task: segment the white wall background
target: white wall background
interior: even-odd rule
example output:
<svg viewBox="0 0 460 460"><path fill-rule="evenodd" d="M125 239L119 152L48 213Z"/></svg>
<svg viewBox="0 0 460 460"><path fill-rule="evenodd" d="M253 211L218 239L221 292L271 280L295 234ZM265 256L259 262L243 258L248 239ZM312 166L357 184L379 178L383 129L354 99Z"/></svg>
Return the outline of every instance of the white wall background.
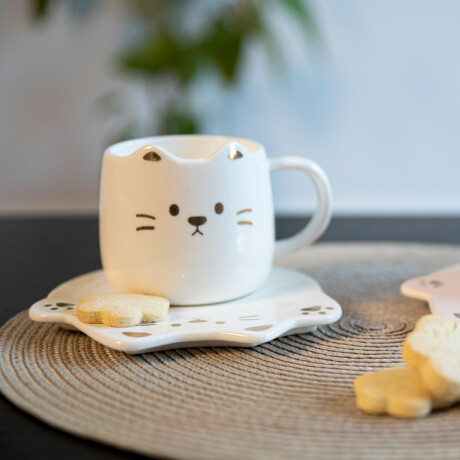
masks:
<svg viewBox="0 0 460 460"><path fill-rule="evenodd" d="M304 47L303 35L283 16L273 17L286 55L285 71L275 73L257 46L248 50L246 71L238 88L218 93L216 88L206 88L200 96L208 105L211 120L206 131L252 138L264 143L270 155L304 155L320 163L329 175L335 192L335 214L441 214L460 215L460 2L445 0L314 0L314 4L326 47L320 55ZM30 25L27 0L3 0L0 18L0 214L92 212L97 211L98 179L102 152L121 120L101 114L97 101L110 92L130 94L133 106L145 111L135 83L115 77L113 55L119 47L125 24L115 1L84 22L74 23L63 10L56 11L44 27ZM300 174L283 172L274 177L275 201L278 213L303 213L314 205L313 189Z"/></svg>

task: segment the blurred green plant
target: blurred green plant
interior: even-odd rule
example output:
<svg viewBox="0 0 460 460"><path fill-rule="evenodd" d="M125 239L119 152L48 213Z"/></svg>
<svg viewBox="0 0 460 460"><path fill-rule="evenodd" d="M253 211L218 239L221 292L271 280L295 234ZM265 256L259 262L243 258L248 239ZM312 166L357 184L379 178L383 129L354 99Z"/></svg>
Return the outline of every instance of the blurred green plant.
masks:
<svg viewBox="0 0 460 460"><path fill-rule="evenodd" d="M201 0L119 0L127 10L134 35L117 57L119 67L123 72L138 75L147 83L148 93L155 98L157 110L156 132L161 134L196 133L201 131L205 115L194 106L192 94L197 81L204 76L217 77L222 85L236 85L244 63L244 51L247 44L253 40L259 40L273 60L279 65L282 52L277 44L276 26L269 21L267 11L274 7L280 7L290 14L304 32L307 42L318 43L319 36L310 5L306 0L210 0L206 2ZM109 0L32 0L33 14L36 21L44 21L53 7L65 2L74 17L82 20ZM132 124L124 130L122 138L152 134L153 128L149 126L143 134ZM160 95L153 89L154 83L166 80L173 90ZM196 27L189 28L190 18L197 11L203 16Z"/></svg>

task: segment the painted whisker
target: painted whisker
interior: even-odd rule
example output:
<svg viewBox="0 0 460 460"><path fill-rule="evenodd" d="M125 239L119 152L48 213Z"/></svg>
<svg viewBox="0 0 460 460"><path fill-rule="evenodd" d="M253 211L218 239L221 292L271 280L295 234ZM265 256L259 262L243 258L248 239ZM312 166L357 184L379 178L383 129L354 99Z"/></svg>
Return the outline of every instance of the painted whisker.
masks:
<svg viewBox="0 0 460 460"><path fill-rule="evenodd" d="M252 212L252 209L251 209L247 208L249 209L244 209L237 212L236 215L240 215L240 214L248 212Z"/></svg>
<svg viewBox="0 0 460 460"><path fill-rule="evenodd" d="M153 226L141 226L136 228L136 231L145 230L154 230L155 227Z"/></svg>
<svg viewBox="0 0 460 460"><path fill-rule="evenodd" d="M237 224L240 225L252 225L254 224L250 221L238 221Z"/></svg>
<svg viewBox="0 0 460 460"><path fill-rule="evenodd" d="M154 220L157 219L153 216L146 214L136 214L136 217L142 217L149 218Z"/></svg>

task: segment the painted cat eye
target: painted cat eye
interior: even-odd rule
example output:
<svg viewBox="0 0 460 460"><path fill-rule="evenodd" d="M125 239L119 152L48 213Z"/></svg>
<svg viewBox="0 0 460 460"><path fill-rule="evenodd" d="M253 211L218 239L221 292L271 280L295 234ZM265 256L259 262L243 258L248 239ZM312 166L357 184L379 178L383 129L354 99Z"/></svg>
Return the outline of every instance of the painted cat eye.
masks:
<svg viewBox="0 0 460 460"><path fill-rule="evenodd" d="M222 203L218 202L215 206L215 210L216 214L220 214L223 213L224 208Z"/></svg>
<svg viewBox="0 0 460 460"><path fill-rule="evenodd" d="M177 204L172 204L169 209L170 214L173 216L177 216L179 213L179 208Z"/></svg>

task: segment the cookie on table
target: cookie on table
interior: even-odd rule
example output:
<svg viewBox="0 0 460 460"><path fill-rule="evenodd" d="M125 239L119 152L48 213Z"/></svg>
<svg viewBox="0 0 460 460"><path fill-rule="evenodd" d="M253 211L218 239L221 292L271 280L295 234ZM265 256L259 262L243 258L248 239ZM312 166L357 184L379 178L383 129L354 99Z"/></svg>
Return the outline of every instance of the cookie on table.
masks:
<svg viewBox="0 0 460 460"><path fill-rule="evenodd" d="M414 331L409 334L405 341L403 348L403 358L406 363L419 374L424 384L433 396L448 403L452 403L460 400L460 324L449 319L436 315L427 315L420 318L416 324Z"/></svg>
<svg viewBox="0 0 460 460"><path fill-rule="evenodd" d="M407 418L422 417L430 413L433 406L433 403L431 395L424 385L422 380L416 371L406 366L399 366L368 373L360 376L355 380L354 384L357 406L362 410L371 414L388 414L397 417Z"/></svg>
<svg viewBox="0 0 460 460"><path fill-rule="evenodd" d="M85 297L82 299L76 310L77 316L82 322L96 324L102 324L113 327L126 327L133 326L143 323L160 321L165 318L169 308L169 301L164 298L155 296L138 294L104 294Z"/></svg>

